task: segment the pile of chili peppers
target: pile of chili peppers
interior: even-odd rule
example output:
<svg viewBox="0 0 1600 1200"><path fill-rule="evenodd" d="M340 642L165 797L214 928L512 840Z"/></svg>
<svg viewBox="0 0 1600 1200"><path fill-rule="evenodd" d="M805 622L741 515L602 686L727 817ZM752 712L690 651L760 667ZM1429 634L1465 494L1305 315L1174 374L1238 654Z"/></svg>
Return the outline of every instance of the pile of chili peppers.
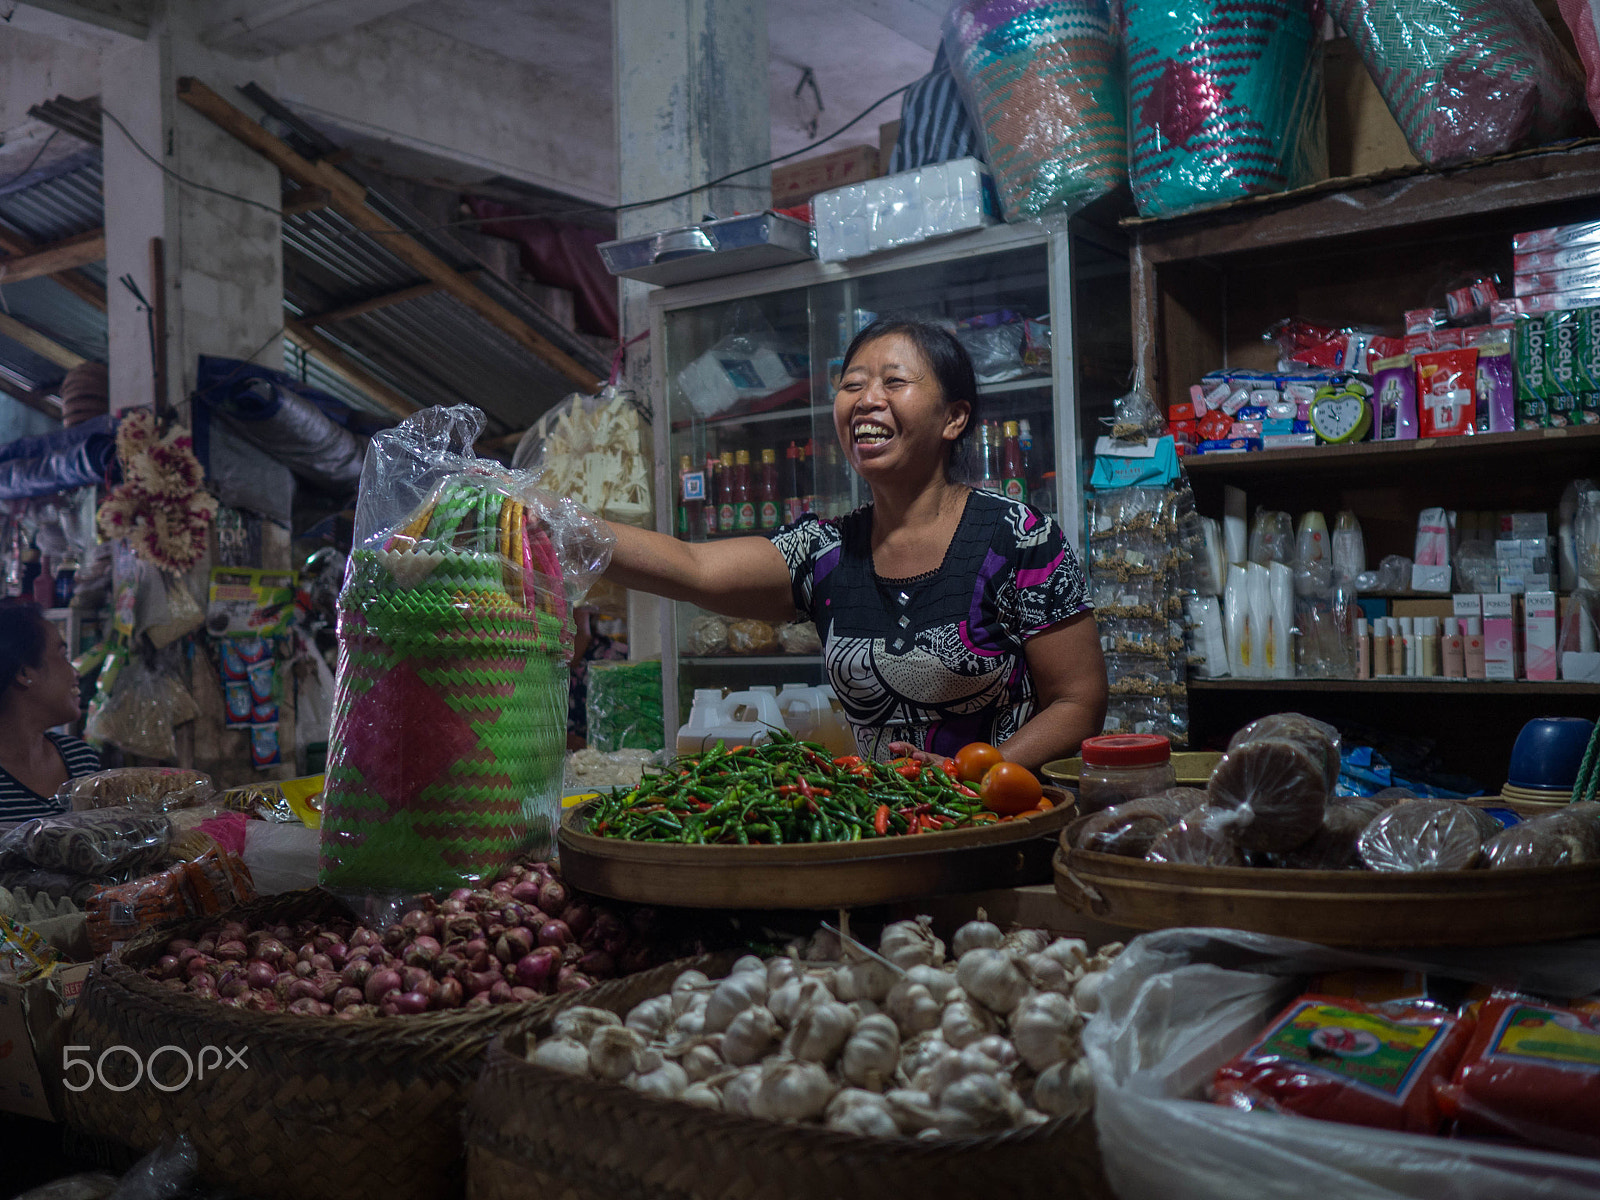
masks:
<svg viewBox="0 0 1600 1200"><path fill-rule="evenodd" d="M907 758L884 764L854 756L831 758L823 747L785 736L761 746L726 749L722 744L698 757L678 759L660 774L649 775L634 789L618 789L598 800L588 826L595 835L633 840L698 844L779 844L852 841L982 825L1002 818L982 806L977 794L955 777L953 762L934 767Z"/></svg>

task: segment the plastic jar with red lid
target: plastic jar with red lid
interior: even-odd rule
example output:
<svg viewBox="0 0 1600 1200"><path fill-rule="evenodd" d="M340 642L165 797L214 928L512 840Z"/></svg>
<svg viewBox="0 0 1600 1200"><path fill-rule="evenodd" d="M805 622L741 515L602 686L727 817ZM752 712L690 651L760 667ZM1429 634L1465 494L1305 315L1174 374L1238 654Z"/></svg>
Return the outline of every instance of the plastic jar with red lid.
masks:
<svg viewBox="0 0 1600 1200"><path fill-rule="evenodd" d="M1152 734L1110 734L1086 739L1080 749L1083 764L1079 782L1078 808L1081 813L1098 811L1129 800L1150 796L1176 786L1176 775L1171 759L1171 743L1166 737Z"/></svg>

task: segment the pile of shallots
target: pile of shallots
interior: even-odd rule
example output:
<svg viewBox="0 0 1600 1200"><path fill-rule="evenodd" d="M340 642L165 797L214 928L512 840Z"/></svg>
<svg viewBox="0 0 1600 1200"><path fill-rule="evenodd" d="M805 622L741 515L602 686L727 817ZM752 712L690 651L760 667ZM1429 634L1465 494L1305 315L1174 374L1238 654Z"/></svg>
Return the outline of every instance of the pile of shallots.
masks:
<svg viewBox="0 0 1600 1200"><path fill-rule="evenodd" d="M379 931L347 921L271 923L254 928L230 919L196 939L173 939L144 975L172 989L248 1010L339 1017L394 1016L533 1000L554 993L586 990L596 981L642 970L660 960L654 947L657 915L652 909L634 909L627 918L570 893L547 863L511 867L504 878L485 889L457 889L441 902L424 896L395 923Z"/></svg>
<svg viewBox="0 0 1600 1200"><path fill-rule="evenodd" d="M1005 935L980 915L954 936L952 962L926 917L892 924L884 931L877 954L827 931L769 961L746 955L718 982L693 969L678 976L668 993L640 1003L624 1019L588 1005L569 1008L554 1019L549 1037L529 1046L528 1061L571 1074L622 1083L646 1094L738 1114L793 1122L819 1122L832 1129L874 1136L954 1137L980 1135L1083 1114L1093 1106L1093 1087L1080 1047L1085 1015L1097 1009L1101 979L1120 943L1090 955L1084 942L1025 929Z"/></svg>

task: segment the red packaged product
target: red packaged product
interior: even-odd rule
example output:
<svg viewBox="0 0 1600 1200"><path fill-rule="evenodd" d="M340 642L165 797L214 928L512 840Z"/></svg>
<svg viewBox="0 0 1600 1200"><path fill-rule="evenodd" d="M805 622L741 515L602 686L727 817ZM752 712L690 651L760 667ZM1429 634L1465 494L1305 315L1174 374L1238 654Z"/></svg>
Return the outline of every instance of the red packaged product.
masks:
<svg viewBox="0 0 1600 1200"><path fill-rule="evenodd" d="M1471 1036L1474 1023L1427 1002L1366 1003L1355 999L1310 994L1300 997L1276 1017L1253 1045L1217 1071L1211 1093L1214 1102L1248 1111L1258 1107L1341 1123L1421 1133L1434 1133L1442 1121L1434 1086L1449 1079Z"/></svg>
<svg viewBox="0 0 1600 1200"><path fill-rule="evenodd" d="M1215 440L1227 437L1228 431L1232 424L1231 418L1219 410L1215 410L1208 413L1197 422L1197 432L1202 440Z"/></svg>
<svg viewBox="0 0 1600 1200"><path fill-rule="evenodd" d="M1424 438L1460 435L1472 432L1475 424L1477 353L1476 348L1441 350L1415 355L1420 436Z"/></svg>
<svg viewBox="0 0 1600 1200"><path fill-rule="evenodd" d="M1594 1006L1562 1007L1520 996L1498 995L1483 1005L1473 1037L1451 1081L1436 1089L1443 1115L1457 1119L1467 1131L1508 1134L1542 1146L1585 1155L1600 1156L1600 1013Z"/></svg>

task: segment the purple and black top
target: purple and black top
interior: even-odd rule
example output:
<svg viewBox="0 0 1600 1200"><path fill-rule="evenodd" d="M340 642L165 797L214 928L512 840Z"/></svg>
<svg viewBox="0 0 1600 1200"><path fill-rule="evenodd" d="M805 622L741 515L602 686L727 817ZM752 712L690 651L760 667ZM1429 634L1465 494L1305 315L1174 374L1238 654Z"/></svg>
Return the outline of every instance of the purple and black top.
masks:
<svg viewBox="0 0 1600 1200"><path fill-rule="evenodd" d="M827 521L811 515L770 534L790 569L795 606L816 624L828 678L851 723L862 755L887 760L889 742L903 741L948 757L973 740L1001 744L1033 714L1035 693L1023 650L1028 639L1091 607L1080 563L1053 520L1020 502L977 490L970 494L954 538L939 568L909 579L882 579L874 572L871 550L872 505Z"/></svg>

